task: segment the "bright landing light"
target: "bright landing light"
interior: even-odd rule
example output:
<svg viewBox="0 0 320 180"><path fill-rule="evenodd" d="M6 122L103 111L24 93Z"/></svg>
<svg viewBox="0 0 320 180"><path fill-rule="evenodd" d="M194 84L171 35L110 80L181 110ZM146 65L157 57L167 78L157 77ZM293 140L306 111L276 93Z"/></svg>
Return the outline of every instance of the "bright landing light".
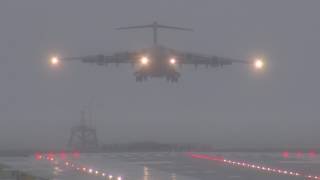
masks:
<svg viewBox="0 0 320 180"><path fill-rule="evenodd" d="M143 56L140 60L141 64L143 65L147 65L149 63L149 59L145 56Z"/></svg>
<svg viewBox="0 0 320 180"><path fill-rule="evenodd" d="M256 59L254 63L254 67L257 69L262 69L264 67L264 63L262 59Z"/></svg>
<svg viewBox="0 0 320 180"><path fill-rule="evenodd" d="M55 66L59 64L60 62L58 57L55 56L51 58L51 64Z"/></svg>
<svg viewBox="0 0 320 180"><path fill-rule="evenodd" d="M171 58L170 60L170 64L175 65L176 63L176 59L175 58Z"/></svg>

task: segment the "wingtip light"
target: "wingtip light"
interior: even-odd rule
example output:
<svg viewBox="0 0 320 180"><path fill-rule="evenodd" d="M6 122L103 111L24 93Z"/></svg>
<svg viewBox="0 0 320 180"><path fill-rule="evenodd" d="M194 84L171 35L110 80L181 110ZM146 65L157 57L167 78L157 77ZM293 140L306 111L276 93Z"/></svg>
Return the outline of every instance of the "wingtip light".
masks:
<svg viewBox="0 0 320 180"><path fill-rule="evenodd" d="M260 58L256 58L258 59L255 59L254 64L255 69L263 69L265 65L264 61Z"/></svg>
<svg viewBox="0 0 320 180"><path fill-rule="evenodd" d="M60 61L58 57L56 56L52 56L54 57L51 57L50 61L51 65L55 66L59 65Z"/></svg>

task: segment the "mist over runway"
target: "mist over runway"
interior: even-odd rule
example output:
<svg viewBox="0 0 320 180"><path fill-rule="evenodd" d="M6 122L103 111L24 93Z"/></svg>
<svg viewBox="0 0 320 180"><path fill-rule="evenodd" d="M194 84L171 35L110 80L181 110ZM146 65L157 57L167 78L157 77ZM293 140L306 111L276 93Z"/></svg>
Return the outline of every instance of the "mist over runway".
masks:
<svg viewBox="0 0 320 180"><path fill-rule="evenodd" d="M274 179L318 179L317 173L320 162L319 157L311 158L284 158L278 153L248 153L240 152L226 153L222 152L218 153L199 153L151 152L146 153L102 153L80 154L77 158L71 154L67 155L62 158L59 154L38 154L34 157L4 157L0 158L0 163L5 164L14 169L17 169L43 178L60 179L105 179L111 177L111 179L146 179L150 180L159 179L169 179L174 180L185 179L189 180L198 179L204 180L215 179ZM247 165L242 165L245 161Z"/></svg>

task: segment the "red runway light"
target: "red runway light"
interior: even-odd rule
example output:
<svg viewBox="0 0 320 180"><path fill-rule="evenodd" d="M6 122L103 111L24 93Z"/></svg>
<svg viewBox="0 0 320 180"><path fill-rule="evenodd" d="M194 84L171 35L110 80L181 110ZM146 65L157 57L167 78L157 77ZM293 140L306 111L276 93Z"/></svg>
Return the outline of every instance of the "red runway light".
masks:
<svg viewBox="0 0 320 180"><path fill-rule="evenodd" d="M310 151L309 154L310 159L311 158L315 158L317 155L315 151Z"/></svg>
<svg viewBox="0 0 320 180"><path fill-rule="evenodd" d="M62 152L60 154L60 158L63 160L67 159L66 158L66 153Z"/></svg>
<svg viewBox="0 0 320 180"><path fill-rule="evenodd" d="M284 151L283 153L282 151L282 157L285 158L289 158L289 152L288 151Z"/></svg>
<svg viewBox="0 0 320 180"><path fill-rule="evenodd" d="M35 153L35 159L37 160L41 160L42 159L42 155L39 153Z"/></svg>
<svg viewBox="0 0 320 180"><path fill-rule="evenodd" d="M215 161L224 161L224 158L222 157L216 156L212 156L199 154L187 153L187 155L193 158L199 159L203 159Z"/></svg>
<svg viewBox="0 0 320 180"><path fill-rule="evenodd" d="M76 151L72 153L73 157L75 158L79 158L80 157L80 153L77 151Z"/></svg>
<svg viewBox="0 0 320 180"><path fill-rule="evenodd" d="M49 152L48 154L47 152L47 156L49 159L54 158L55 154L54 156L54 153Z"/></svg>

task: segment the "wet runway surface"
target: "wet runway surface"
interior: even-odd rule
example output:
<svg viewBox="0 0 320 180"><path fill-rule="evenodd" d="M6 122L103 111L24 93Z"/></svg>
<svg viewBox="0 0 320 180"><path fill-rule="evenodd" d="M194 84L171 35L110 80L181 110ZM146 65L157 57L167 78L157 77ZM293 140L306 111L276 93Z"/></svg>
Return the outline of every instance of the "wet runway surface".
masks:
<svg viewBox="0 0 320 180"><path fill-rule="evenodd" d="M257 179L283 180L290 179L308 179L309 174L311 179L320 179L320 159L316 157L311 158L307 157L299 158L283 158L279 153L191 153L154 152L150 153L114 153L92 154L82 154L78 157L67 156L62 158L58 154L49 158L45 154L40 156L42 158L37 160L33 157L16 157L0 158L0 163L10 166L11 168L34 174L39 176L57 180L60 179L108 179L111 174L113 179L128 179L159 180L163 179L178 180L189 180L198 179L202 180L223 179L250 180Z"/></svg>

